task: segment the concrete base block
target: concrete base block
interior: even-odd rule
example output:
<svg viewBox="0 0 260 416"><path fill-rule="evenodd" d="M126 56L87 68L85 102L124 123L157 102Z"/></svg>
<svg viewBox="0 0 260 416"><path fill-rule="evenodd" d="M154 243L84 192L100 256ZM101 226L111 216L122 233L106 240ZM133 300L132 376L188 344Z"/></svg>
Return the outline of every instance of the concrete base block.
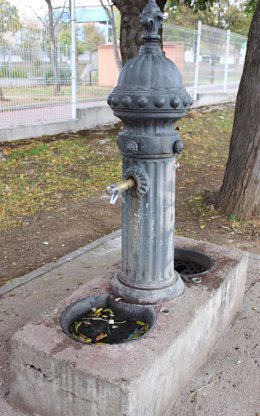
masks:
<svg viewBox="0 0 260 416"><path fill-rule="evenodd" d="M65 301L51 314L41 321L29 324L15 334L12 341L10 387L10 402L30 415L51 416L165 416L169 414L172 406L185 385L207 358L219 338L225 331L242 306L247 270L247 254L210 244L182 238L175 238L178 246L197 250L210 255L215 261L214 270L203 276L200 284L187 283L183 295L171 301L156 305L157 321L153 329L141 339L120 345L97 346L80 344L66 336L61 330L59 323L60 315L67 305L79 299L95 294L106 293L111 281L107 278L98 279L82 287Z"/></svg>

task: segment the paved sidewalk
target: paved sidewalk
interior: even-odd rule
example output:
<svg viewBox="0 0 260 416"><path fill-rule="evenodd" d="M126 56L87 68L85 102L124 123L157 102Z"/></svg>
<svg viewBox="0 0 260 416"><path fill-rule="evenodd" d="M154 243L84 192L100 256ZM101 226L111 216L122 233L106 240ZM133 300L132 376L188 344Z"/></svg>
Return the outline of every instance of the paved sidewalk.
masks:
<svg viewBox="0 0 260 416"><path fill-rule="evenodd" d="M226 335L219 342L206 365L198 373L187 387L173 409L172 416L256 416L260 409L260 330L259 326L260 306L259 302L260 294L260 257L251 255L249 261L249 270L244 307L237 319ZM105 237L90 245L80 249L44 269L42 268L24 277L22 281L18 279L13 284L2 288L0 299L0 338L1 342L0 361L0 416L21 416L25 414L10 407L8 403L8 379L10 352L10 338L16 330L31 321L37 320L50 311L65 297L86 282L96 277L101 277L110 273L112 277L120 262L121 252L121 242L118 232Z"/></svg>

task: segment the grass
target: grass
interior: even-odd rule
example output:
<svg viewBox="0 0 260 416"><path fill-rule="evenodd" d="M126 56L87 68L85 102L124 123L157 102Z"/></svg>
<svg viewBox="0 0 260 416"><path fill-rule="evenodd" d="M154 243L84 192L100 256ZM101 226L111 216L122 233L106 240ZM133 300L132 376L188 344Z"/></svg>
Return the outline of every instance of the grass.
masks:
<svg viewBox="0 0 260 416"><path fill-rule="evenodd" d="M31 216L42 211L57 211L63 207L75 209L80 200L101 195L108 185L121 179L122 164L116 141L120 125L109 130L92 130L37 139L0 145L0 153L6 158L0 158L0 231L28 223ZM216 108L191 111L187 117L176 124L185 145L184 151L178 158L179 168L176 181L176 234L192 238L215 242L236 241L236 246L248 249L245 242L253 240L257 235L257 220L241 220L234 213L227 218L215 209L212 203L205 199L205 190L216 192L221 185L229 149L230 134L233 122L233 106L227 105Z"/></svg>
<svg viewBox="0 0 260 416"><path fill-rule="evenodd" d="M116 149L115 139L110 144L110 153L104 148L102 152L97 152L97 138L77 136L47 143L36 140L30 143L22 144L18 147L3 147L3 153L7 159L1 161L0 184L0 230L20 224L24 216L29 216L42 210L48 210L55 209L60 203L61 198L67 200L75 201L80 198L93 196L105 188L111 182L119 180L121 169L121 159Z"/></svg>
<svg viewBox="0 0 260 416"><path fill-rule="evenodd" d="M43 210L56 210L64 201L76 201L82 198L94 196L103 191L107 185L117 181L121 178L121 158L116 143L116 136L118 132L114 130L101 133L97 131L90 131L77 134L59 136L57 140L46 140L46 138L10 145L2 145L2 151L6 159L1 159L0 182L0 229L6 229L21 224L24 218ZM177 160L181 165L181 170L187 172L184 179L178 183L179 188L193 186L194 172L202 171L201 175L206 174L219 167L224 168L228 152L229 140L233 119L233 107L223 107L210 112L202 112L194 111L184 120L178 122L178 127L186 148ZM199 189L194 189L194 193L187 198L186 202L193 210L197 210L203 217L205 209L203 200ZM111 136L109 141L100 145L100 140L106 137Z"/></svg>
<svg viewBox="0 0 260 416"><path fill-rule="evenodd" d="M228 154L229 142L233 121L233 110L229 107L225 107L220 110L216 110L211 112L194 112L187 118L176 124L179 126L181 136L185 144L185 149L179 158L179 162L185 163L190 167L204 166L223 167L225 166Z"/></svg>

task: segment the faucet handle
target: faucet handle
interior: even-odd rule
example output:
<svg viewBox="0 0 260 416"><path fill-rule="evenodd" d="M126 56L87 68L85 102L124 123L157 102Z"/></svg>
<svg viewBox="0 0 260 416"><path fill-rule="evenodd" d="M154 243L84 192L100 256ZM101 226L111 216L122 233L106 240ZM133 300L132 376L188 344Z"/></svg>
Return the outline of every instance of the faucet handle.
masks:
<svg viewBox="0 0 260 416"><path fill-rule="evenodd" d="M114 205L116 202L118 198L119 194L119 190L118 185L114 184L109 186L106 189L106 193L110 196L111 196L110 200L110 204Z"/></svg>
<svg viewBox="0 0 260 416"><path fill-rule="evenodd" d="M117 200L119 195L117 193L116 195L112 195L110 200L110 204L114 205L115 204Z"/></svg>

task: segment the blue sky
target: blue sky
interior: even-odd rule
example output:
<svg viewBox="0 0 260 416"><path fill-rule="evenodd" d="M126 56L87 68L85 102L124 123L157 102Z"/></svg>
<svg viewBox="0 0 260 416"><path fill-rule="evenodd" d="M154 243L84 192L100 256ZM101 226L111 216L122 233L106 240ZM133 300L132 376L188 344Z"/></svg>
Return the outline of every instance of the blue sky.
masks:
<svg viewBox="0 0 260 416"><path fill-rule="evenodd" d="M33 0L33 3L29 0L9 0L11 4L15 5L19 10L21 14L23 14L26 16L34 16L34 14L33 9L37 14L41 15L46 13L47 7L45 0ZM100 5L99 0L75 0L76 4L76 6L95 6ZM53 5L54 7L63 6L64 2L63 0L53 0Z"/></svg>

